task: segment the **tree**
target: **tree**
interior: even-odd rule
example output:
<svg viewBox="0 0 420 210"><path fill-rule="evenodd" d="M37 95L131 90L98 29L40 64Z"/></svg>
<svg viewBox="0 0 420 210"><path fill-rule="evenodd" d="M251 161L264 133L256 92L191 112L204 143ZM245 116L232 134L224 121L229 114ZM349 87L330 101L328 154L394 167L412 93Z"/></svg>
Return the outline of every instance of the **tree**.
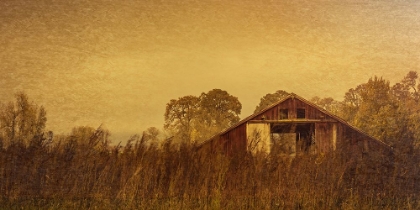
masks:
<svg viewBox="0 0 420 210"><path fill-rule="evenodd" d="M401 116L405 116L404 121L404 127L408 130L405 132L413 137L405 137L405 142L399 142L400 144L404 144L405 148L409 145L419 145L420 139L420 125L419 127L420 120L420 116L419 95L418 91L420 87L420 83L417 82L418 76L417 72L411 70L401 81L395 84L392 88L392 93L396 100L398 104L399 114Z"/></svg>
<svg viewBox="0 0 420 210"><path fill-rule="evenodd" d="M341 109L339 113L340 116L347 121L354 124L354 120L358 111L362 101L361 97L359 93L361 88L363 88L359 84L356 88L352 88L348 90L349 91L345 93L344 100L342 103Z"/></svg>
<svg viewBox="0 0 420 210"><path fill-rule="evenodd" d="M145 142L147 142L152 145L157 145L159 141L159 137L161 134L160 130L155 127L150 127L143 132L143 137L142 137Z"/></svg>
<svg viewBox="0 0 420 210"><path fill-rule="evenodd" d="M6 105L2 105L2 108L0 118L0 124L3 138L5 138L6 142L10 142L8 143L14 142L16 136L17 130L18 119L18 114L13 103L14 102L10 102Z"/></svg>
<svg viewBox="0 0 420 210"><path fill-rule="evenodd" d="M260 101L259 105L255 107L254 113L257 113L275 103L279 101L288 96L289 96L289 93L283 90L279 90L274 93L270 94L272 93L267 94L260 99Z"/></svg>
<svg viewBox="0 0 420 210"><path fill-rule="evenodd" d="M330 97L322 98L315 96L310 101L322 108L329 112L337 115L339 113L341 105L340 105L341 103L337 101Z"/></svg>
<svg viewBox="0 0 420 210"><path fill-rule="evenodd" d="M0 129L3 137L7 143L11 143L18 142L28 145L30 140L35 136L40 135L44 132L45 126L47 120L46 116L46 112L43 106L39 107L35 104L30 102L27 95L23 92L15 94L15 101L2 106L0 112Z"/></svg>
<svg viewBox="0 0 420 210"><path fill-rule="evenodd" d="M413 71L410 71L403 79L401 82L408 90L409 92L413 94L417 93L417 84L416 80L418 79L418 75L417 72Z"/></svg>
<svg viewBox="0 0 420 210"><path fill-rule="evenodd" d="M351 88L345 95L343 103L343 115L346 120L358 126L362 126L369 121L370 117L378 113L381 107L393 104L391 105L395 106L395 102L392 97L390 90L390 83L382 78L374 77L375 78L370 78L368 82L357 86L355 89Z"/></svg>
<svg viewBox="0 0 420 210"><path fill-rule="evenodd" d="M164 113L165 121L164 128L170 132L178 141L190 143L191 142L196 142L205 140L215 134L239 121L239 116L242 106L237 97L231 95L226 91L218 89L214 89L206 93L202 93L200 97L192 96L186 96L171 100L166 106L165 115Z"/></svg>
<svg viewBox="0 0 420 210"><path fill-rule="evenodd" d="M409 90L406 86L401 83L396 83L392 88L392 93L397 100L401 102L403 102L409 100L411 98Z"/></svg>
<svg viewBox="0 0 420 210"><path fill-rule="evenodd" d="M164 128L170 131L172 134L177 136L180 140L190 142L192 139L192 135L195 121L197 120L197 115L199 108L200 104L200 100L198 97L189 95L191 96L186 96L178 98L177 100L173 99L168 103L167 103L165 112L164 117L165 121Z"/></svg>
<svg viewBox="0 0 420 210"><path fill-rule="evenodd" d="M415 106L417 106L419 99L419 94L417 91L419 87L420 89L420 82L417 86L418 73L414 71L410 71L402 80L402 81L395 84L392 88L392 93L401 105L402 104L408 108L411 109L415 108Z"/></svg>
<svg viewBox="0 0 420 210"><path fill-rule="evenodd" d="M237 97L231 95L226 91L219 89L214 89L206 93L202 93L200 97L200 122L202 122L199 130L201 134L201 139L203 140L210 137L220 131L229 127L238 122L240 118L239 116L241 112L242 106Z"/></svg>
<svg viewBox="0 0 420 210"><path fill-rule="evenodd" d="M355 89L351 89L345 94L345 98L343 102L342 116L349 122L365 131L371 135L389 144L394 145L407 140L412 139L412 134L408 129L410 125L409 115L406 109L398 103L389 82L381 78L376 77L368 79L368 82L357 86Z"/></svg>

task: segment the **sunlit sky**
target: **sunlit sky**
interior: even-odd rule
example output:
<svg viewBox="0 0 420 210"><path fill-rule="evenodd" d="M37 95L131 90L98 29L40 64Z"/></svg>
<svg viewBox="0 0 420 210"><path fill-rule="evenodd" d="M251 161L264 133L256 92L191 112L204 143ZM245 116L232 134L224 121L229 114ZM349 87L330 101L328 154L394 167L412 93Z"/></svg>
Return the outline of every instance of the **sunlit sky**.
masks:
<svg viewBox="0 0 420 210"><path fill-rule="evenodd" d="M239 99L243 106L241 117L245 117L252 113L262 96L280 90L290 91L309 99L314 96L329 97L341 100L348 89L367 81L370 77L377 75L394 82L400 81L409 70L420 70L420 0L232 0L228 1L186 0L179 1L137 0L116 1L112 0L0 0L0 102L12 101L15 92L24 91L36 104L45 106L48 116L47 129L59 133L68 134L74 126L89 126L96 127L102 124L111 131L114 142L125 141L131 135L139 133L151 126L162 128L165 105L169 100L188 95L196 95L217 88L225 90Z"/></svg>

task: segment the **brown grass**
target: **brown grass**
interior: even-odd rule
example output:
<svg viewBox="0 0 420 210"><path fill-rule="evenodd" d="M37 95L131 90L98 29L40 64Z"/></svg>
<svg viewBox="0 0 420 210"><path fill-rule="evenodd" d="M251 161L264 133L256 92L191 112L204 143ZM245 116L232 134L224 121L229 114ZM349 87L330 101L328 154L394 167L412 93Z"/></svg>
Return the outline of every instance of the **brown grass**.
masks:
<svg viewBox="0 0 420 210"><path fill-rule="evenodd" d="M82 144L80 139L66 138L50 144L42 137L33 138L29 146L16 143L0 149L0 206L7 209L190 209L420 209L419 194L420 190L419 151L415 151L411 154L397 154L393 157L367 157L357 160L341 158L340 152L323 155L301 155L293 159L282 158L274 153L267 155L260 153L256 155L242 154L231 157L227 157L222 154L205 154L196 151L194 145L184 145L176 146L168 142L159 147L153 145L147 146L140 138L134 139L124 147L115 147L111 149L93 136Z"/></svg>

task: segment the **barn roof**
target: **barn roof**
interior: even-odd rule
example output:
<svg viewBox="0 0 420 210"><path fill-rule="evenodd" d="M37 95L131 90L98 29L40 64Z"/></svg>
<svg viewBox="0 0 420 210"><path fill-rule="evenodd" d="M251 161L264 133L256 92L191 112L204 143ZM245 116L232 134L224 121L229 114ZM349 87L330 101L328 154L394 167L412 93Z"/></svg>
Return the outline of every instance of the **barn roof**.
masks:
<svg viewBox="0 0 420 210"><path fill-rule="evenodd" d="M291 99L295 98L313 107L326 115L327 115L341 123L349 127L358 133L366 136L372 140L377 142L380 144L389 148L391 148L389 145L378 139L372 136L356 127L350 124L341 118L333 114L313 103L293 93L291 93L286 97L285 97L277 102L267 107L262 110L247 117L230 127L220 132L209 139L201 143L200 145L202 145L208 142L208 141L212 141L215 137L223 135L236 128L243 124L248 122L248 121L253 119L257 116L289 99Z"/></svg>

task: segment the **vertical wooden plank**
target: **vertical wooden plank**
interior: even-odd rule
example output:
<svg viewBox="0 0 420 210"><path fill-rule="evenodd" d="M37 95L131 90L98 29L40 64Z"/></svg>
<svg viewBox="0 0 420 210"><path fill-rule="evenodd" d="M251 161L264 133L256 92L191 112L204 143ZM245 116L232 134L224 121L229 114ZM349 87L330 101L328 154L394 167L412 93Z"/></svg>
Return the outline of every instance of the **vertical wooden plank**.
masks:
<svg viewBox="0 0 420 210"><path fill-rule="evenodd" d="M337 132L336 131L336 125L334 130L334 124L322 122L315 124L315 131L316 143L319 150L319 152L325 153L330 151L335 148L333 142L336 141Z"/></svg>
<svg viewBox="0 0 420 210"><path fill-rule="evenodd" d="M337 125L338 124L334 123L332 125L332 150L334 151L336 150L337 136Z"/></svg>
<svg viewBox="0 0 420 210"><path fill-rule="evenodd" d="M363 150L365 153L369 152L369 148L368 141L367 139L362 140L364 141L364 146Z"/></svg>

